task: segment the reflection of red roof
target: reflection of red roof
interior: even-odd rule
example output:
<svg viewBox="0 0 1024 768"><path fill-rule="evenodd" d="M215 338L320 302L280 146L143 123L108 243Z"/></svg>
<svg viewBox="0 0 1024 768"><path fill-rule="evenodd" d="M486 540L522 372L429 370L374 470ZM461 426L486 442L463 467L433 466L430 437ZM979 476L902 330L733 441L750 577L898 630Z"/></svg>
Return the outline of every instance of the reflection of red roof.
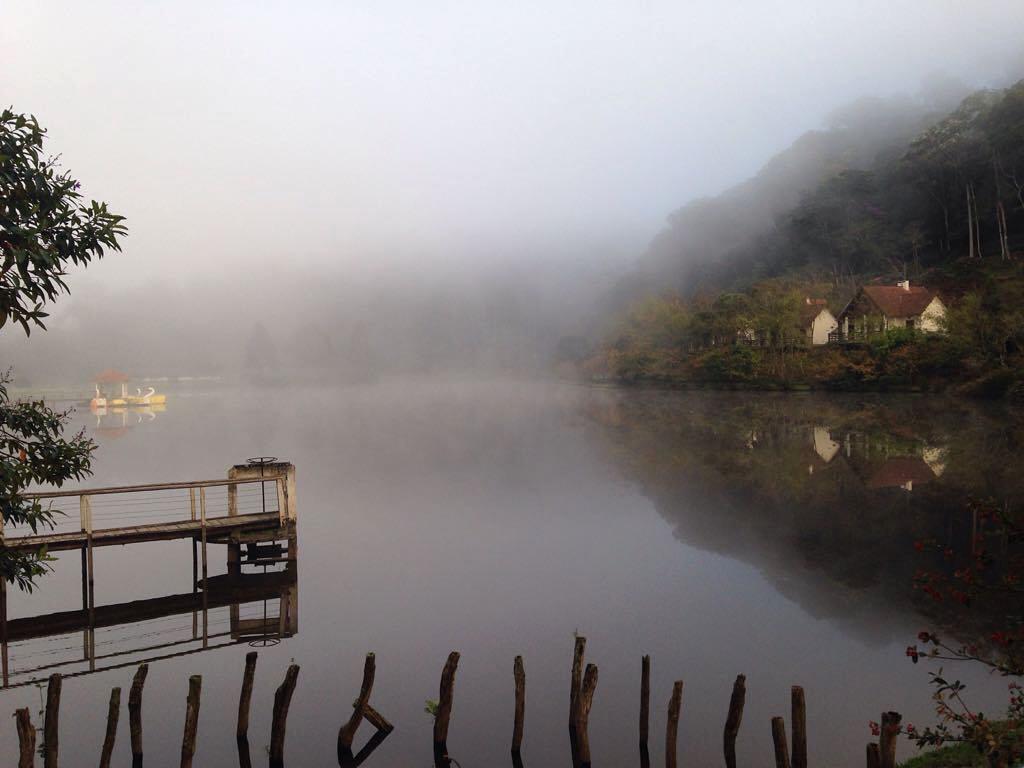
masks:
<svg viewBox="0 0 1024 768"><path fill-rule="evenodd" d="M895 318L913 317L922 314L936 295L933 291L921 286L911 286L907 288L900 286L877 286L864 286L863 291L878 307L886 317Z"/></svg>
<svg viewBox="0 0 1024 768"><path fill-rule="evenodd" d="M125 426L119 427L99 427L94 430L95 434L108 438L119 438L128 434L130 428Z"/></svg>
<svg viewBox="0 0 1024 768"><path fill-rule="evenodd" d="M100 384L115 383L120 383L129 381L129 377L125 374L114 369L106 369L95 376L95 382Z"/></svg>
<svg viewBox="0 0 1024 768"><path fill-rule="evenodd" d="M868 488L900 487L909 482L917 484L927 483L936 479L936 475L923 459L919 457L896 457L886 460L878 470L867 481Z"/></svg>

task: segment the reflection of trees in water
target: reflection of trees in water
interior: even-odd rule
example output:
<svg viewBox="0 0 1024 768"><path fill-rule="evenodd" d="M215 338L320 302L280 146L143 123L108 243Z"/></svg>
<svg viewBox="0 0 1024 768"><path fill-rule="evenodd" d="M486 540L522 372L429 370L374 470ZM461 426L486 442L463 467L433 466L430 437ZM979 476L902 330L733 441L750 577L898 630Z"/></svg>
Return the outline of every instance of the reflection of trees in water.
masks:
<svg viewBox="0 0 1024 768"><path fill-rule="evenodd" d="M907 397L873 398L599 391L587 402L587 414L607 452L627 477L638 484L685 543L754 564L782 592L813 615L839 621L866 639L895 639L922 617L969 633L965 621L986 623L993 615L965 617L958 611L921 600L912 590L913 573L921 567L950 569L967 560L977 528L967 507L971 498L994 498L1003 503L1018 504L1024 485L1015 460L1024 429L1023 415L1006 409ZM950 562L925 562L914 553L914 541L932 537L955 552Z"/></svg>

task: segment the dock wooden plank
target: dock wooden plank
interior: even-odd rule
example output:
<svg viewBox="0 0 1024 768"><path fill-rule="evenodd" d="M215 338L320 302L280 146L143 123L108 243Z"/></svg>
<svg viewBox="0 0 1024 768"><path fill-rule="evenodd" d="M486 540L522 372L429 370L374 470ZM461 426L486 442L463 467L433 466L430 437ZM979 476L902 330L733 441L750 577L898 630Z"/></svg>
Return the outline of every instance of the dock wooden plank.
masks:
<svg viewBox="0 0 1024 768"><path fill-rule="evenodd" d="M99 547L180 538L188 538L201 532L202 521L185 520L177 522L149 524L94 530L92 536L93 547ZM11 551L35 551L45 546L49 552L83 548L88 537L84 531L71 532L6 538L3 544ZM281 521L277 512L270 512L211 518L206 519L207 531L220 535L226 532L245 531L278 527Z"/></svg>

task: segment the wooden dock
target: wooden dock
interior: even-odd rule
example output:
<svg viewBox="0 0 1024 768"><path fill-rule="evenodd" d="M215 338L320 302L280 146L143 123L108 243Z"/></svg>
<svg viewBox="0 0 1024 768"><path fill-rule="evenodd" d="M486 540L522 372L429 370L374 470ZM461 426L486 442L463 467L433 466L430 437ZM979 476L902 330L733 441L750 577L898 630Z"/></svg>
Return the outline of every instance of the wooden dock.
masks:
<svg viewBox="0 0 1024 768"><path fill-rule="evenodd" d="M8 621L6 582L0 578L0 659L2 663L2 687L27 684L33 680L11 681L8 644L82 631L84 652L74 660L87 662L88 668L76 674L98 671L95 630L192 612L192 637L201 647L171 654L189 653L235 642L276 639L293 635L297 626L297 510L295 500L295 468L287 462L259 462L232 466L226 479L113 487L37 493L34 498L49 501L63 527L44 533L0 528L0 546L21 552L81 550L82 609ZM96 606L94 576L94 549L174 539L191 539L193 592L106 606ZM246 618L240 615L240 604L280 597L278 615ZM208 578L209 546L213 544L226 545L227 574ZM210 633L209 611L229 607L229 633ZM245 566L262 566L264 573L243 572ZM210 640L227 636L227 641L211 647ZM78 510L77 521L66 512L68 508ZM144 650L161 649L159 643Z"/></svg>

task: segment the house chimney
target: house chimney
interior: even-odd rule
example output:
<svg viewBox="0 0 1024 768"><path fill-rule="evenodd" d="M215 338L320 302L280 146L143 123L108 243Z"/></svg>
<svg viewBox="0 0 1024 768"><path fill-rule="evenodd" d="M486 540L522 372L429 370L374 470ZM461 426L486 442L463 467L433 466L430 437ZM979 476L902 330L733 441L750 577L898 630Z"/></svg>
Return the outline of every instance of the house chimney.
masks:
<svg viewBox="0 0 1024 768"><path fill-rule="evenodd" d="M906 291L910 291L910 281L908 280L898 281L897 285L902 288Z"/></svg>

